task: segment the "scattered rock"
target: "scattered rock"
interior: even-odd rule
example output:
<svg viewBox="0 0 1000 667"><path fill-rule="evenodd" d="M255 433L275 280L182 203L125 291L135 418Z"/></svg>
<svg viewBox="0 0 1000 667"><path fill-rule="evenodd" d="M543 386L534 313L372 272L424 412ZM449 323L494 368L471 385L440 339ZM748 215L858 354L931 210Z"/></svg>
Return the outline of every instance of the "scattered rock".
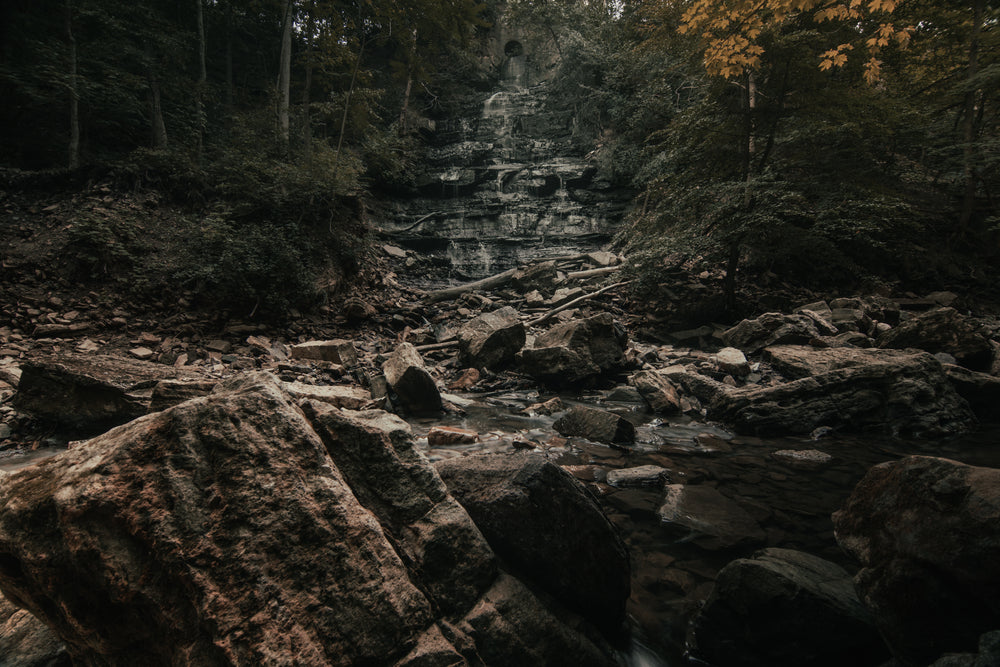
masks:
<svg viewBox="0 0 1000 667"><path fill-rule="evenodd" d="M466 457L438 462L436 467L449 490L469 513L492 547L504 561L569 607L593 622L607 634L617 636L625 616L625 605L630 589L628 553L616 530L584 487L567 472L538 455L520 453Z"/></svg>
<svg viewBox="0 0 1000 667"><path fill-rule="evenodd" d="M738 349L731 347L727 347L720 350L715 356L715 362L720 372L738 377L746 377L750 372L750 365L743 352Z"/></svg>
<svg viewBox="0 0 1000 667"><path fill-rule="evenodd" d="M554 291L558 275L555 261L546 261L533 264L515 272L511 278L512 286L522 294L537 290L546 293L550 293Z"/></svg>
<svg viewBox="0 0 1000 667"><path fill-rule="evenodd" d="M497 369L511 364L525 343L525 329L516 310L508 306L492 312L485 313L474 318L461 327L458 332L460 359L464 365L478 368Z"/></svg>
<svg viewBox="0 0 1000 667"><path fill-rule="evenodd" d="M523 411L529 414L546 415L551 415L565 410L565 406L560 398L557 396L542 402L536 403L529 406Z"/></svg>
<svg viewBox="0 0 1000 667"><path fill-rule="evenodd" d="M65 646L43 623L25 610L18 608L0 595L0 663L5 667L73 667Z"/></svg>
<svg viewBox="0 0 1000 667"><path fill-rule="evenodd" d="M849 574L838 565L803 552L770 547L749 558L734 560L719 572L712 591L692 625L696 656L709 663L737 667L769 667L773 665L810 665L818 667L841 667L848 664L876 665L888 658L888 653L877 632L867 611L859 601Z"/></svg>
<svg viewBox="0 0 1000 667"><path fill-rule="evenodd" d="M689 540L706 549L724 549L740 545L763 543L766 536L756 521L741 507L714 488L706 485L693 485L671 484L666 487L666 494L658 512L662 522L689 531Z"/></svg>
<svg viewBox="0 0 1000 667"><path fill-rule="evenodd" d="M635 442L635 426L627 420L613 413L601 409L578 405L573 407L553 424L553 428L562 435L582 437L594 441L609 444L630 444Z"/></svg>
<svg viewBox="0 0 1000 667"><path fill-rule="evenodd" d="M708 408L708 417L731 425L741 432L762 435L807 434L821 426L858 430L873 430L924 437L962 433L976 422L967 403L955 392L938 361L925 352L842 348L819 349L788 346L770 349L771 362L793 377L801 373L806 376L778 386L745 388L714 392Z"/></svg>
<svg viewBox="0 0 1000 667"><path fill-rule="evenodd" d="M299 400L312 400L331 405L335 407L353 410L360 410L371 407L373 402L371 394L365 389L355 386L327 385L311 385L299 382L287 382L283 384L283 389L290 395Z"/></svg>
<svg viewBox="0 0 1000 667"><path fill-rule="evenodd" d="M723 333L723 340L729 345L750 354L756 353L766 347L779 344L805 344L822 335L833 335L839 332L835 329L822 331L818 328L816 320L806 315L800 314L785 315L776 312L762 314L756 319L745 319Z"/></svg>
<svg viewBox="0 0 1000 667"><path fill-rule="evenodd" d="M351 341L338 339L323 341L311 341L291 346L291 359L298 359L324 361L342 365L350 369L358 365L358 360L356 351Z"/></svg>
<svg viewBox="0 0 1000 667"><path fill-rule="evenodd" d="M611 486L627 488L644 487L660 488L668 481L669 471L665 468L653 465L646 465L636 467L612 470L607 473L606 481Z"/></svg>
<svg viewBox="0 0 1000 667"><path fill-rule="evenodd" d="M522 350L518 356L522 369L529 375L544 383L555 386L579 383L618 368L622 363L627 335L607 312L584 319L576 319L556 325L536 338L533 347Z"/></svg>
<svg viewBox="0 0 1000 667"><path fill-rule="evenodd" d="M824 452L812 449L798 450L785 449L773 452L772 456L778 459L797 467L812 469L822 467L829 463L833 460L833 456Z"/></svg>
<svg viewBox="0 0 1000 667"><path fill-rule="evenodd" d="M414 346L408 343L401 343L383 364L382 368L389 386L396 395L403 409L415 413L440 412L443 406L441 396L433 379L424 366L421 358Z"/></svg>
<svg viewBox="0 0 1000 667"><path fill-rule="evenodd" d="M155 355L154 351L148 348L144 347L138 347L129 350L129 354L130 354L135 358L141 360L148 360L152 359Z"/></svg>
<svg viewBox="0 0 1000 667"><path fill-rule="evenodd" d="M447 388L452 391L468 391L481 380L481 373L475 368L465 368L456 379L447 385Z"/></svg>
<svg viewBox="0 0 1000 667"><path fill-rule="evenodd" d="M945 307L929 311L912 318L879 336L877 341L880 348L918 348L932 353L945 352L952 355L962 366L979 371L990 371L993 359L993 352L989 339L975 320L962 315L952 308Z"/></svg>
<svg viewBox="0 0 1000 667"><path fill-rule="evenodd" d="M981 634L1000 627L1000 470L971 466L941 458L914 456L874 466L856 486L843 509L833 515L837 542L863 566L854 580L861 599L871 611L879 629L896 658L905 665L927 665L946 652L973 652Z"/></svg>
<svg viewBox="0 0 1000 667"><path fill-rule="evenodd" d="M681 411L680 397L675 387L666 377L654 371L639 371L631 376L630 381L648 405L653 412L664 414L674 414Z"/></svg>
<svg viewBox="0 0 1000 667"><path fill-rule="evenodd" d="M154 363L102 355L63 353L57 355L27 360L21 363L22 373L14 404L20 410L61 425L77 428L86 433L95 433L138 417L148 412L153 389L158 381L167 379L204 380L204 376L191 368L178 369Z"/></svg>
<svg viewBox="0 0 1000 667"><path fill-rule="evenodd" d="M474 443L478 441L479 435L477 432L450 426L434 426L428 432L427 436L428 446L433 447L449 446L453 445Z"/></svg>

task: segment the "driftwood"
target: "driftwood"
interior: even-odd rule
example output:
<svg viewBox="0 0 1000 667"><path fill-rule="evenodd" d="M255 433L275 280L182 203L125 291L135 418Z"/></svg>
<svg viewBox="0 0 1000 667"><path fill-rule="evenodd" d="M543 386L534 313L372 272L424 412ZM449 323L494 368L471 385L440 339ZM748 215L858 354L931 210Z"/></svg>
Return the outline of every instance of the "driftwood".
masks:
<svg viewBox="0 0 1000 667"><path fill-rule="evenodd" d="M615 265L617 266L612 266L566 273L567 279L585 279L605 275L619 271L622 267L622 265Z"/></svg>
<svg viewBox="0 0 1000 667"><path fill-rule="evenodd" d="M629 284L632 281L624 281L612 284L568 302L551 310L539 317L526 323L526 326L530 327L539 325L547 321L560 312L569 309L582 302L596 297L613 289Z"/></svg>
<svg viewBox="0 0 1000 667"><path fill-rule="evenodd" d="M417 346L414 348L420 353L437 350L450 348L458 345L459 341L456 339L450 339L442 342Z"/></svg>
<svg viewBox="0 0 1000 667"><path fill-rule="evenodd" d="M513 268L498 274L476 281L427 293L426 297L427 303L433 303L438 301L457 297L465 293L481 289L485 289L495 287L503 284L510 280L519 268Z"/></svg>

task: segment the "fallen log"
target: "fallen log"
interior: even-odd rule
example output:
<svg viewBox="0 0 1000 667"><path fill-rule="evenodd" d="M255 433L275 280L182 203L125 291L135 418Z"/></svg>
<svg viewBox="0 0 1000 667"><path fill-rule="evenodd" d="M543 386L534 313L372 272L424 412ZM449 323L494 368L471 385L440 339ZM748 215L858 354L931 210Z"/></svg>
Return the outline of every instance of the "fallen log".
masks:
<svg viewBox="0 0 1000 667"><path fill-rule="evenodd" d="M566 273L566 277L569 279L584 279L606 275L619 271L622 267L621 265L612 266Z"/></svg>
<svg viewBox="0 0 1000 667"><path fill-rule="evenodd" d="M442 342L417 346L415 348L418 352L423 353L429 351L439 350L457 346L460 342L456 339L450 339Z"/></svg>
<svg viewBox="0 0 1000 667"><path fill-rule="evenodd" d="M572 308L578 304L598 296L618 287L626 285L633 281L622 281L604 287L589 294L584 295L562 305L552 309L543 315L526 323L527 327L537 326L547 321L560 312Z"/></svg>
<svg viewBox="0 0 1000 667"><path fill-rule="evenodd" d="M431 303L443 300L457 297L465 293L481 289L486 289L498 286L503 284L510 280L519 268L513 268L498 274L476 281L444 289L428 292L426 296L426 302Z"/></svg>

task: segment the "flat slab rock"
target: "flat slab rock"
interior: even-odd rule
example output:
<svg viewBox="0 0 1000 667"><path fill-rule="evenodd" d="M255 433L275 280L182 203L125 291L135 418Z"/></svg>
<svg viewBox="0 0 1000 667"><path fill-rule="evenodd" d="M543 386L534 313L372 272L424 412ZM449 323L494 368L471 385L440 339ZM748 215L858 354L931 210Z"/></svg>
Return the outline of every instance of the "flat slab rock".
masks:
<svg viewBox="0 0 1000 667"><path fill-rule="evenodd" d="M48 357L32 358L21 363L21 376L14 402L18 409L52 422L90 432L97 432L123 423L149 412L154 385L163 380L209 380L206 373L190 368L179 368L127 358L88 354L63 353Z"/></svg>
<svg viewBox="0 0 1000 667"><path fill-rule="evenodd" d="M298 404L272 375L254 373L228 380L215 393L136 420L18 472L0 476L0 590L6 598L43 620L65 644L74 664L227 666L264 664L315 667L337 665L517 664L541 667L561 662L609 667L616 662L600 635L581 633L582 619L553 602L543 602L513 576L499 572L495 555L470 518L409 439L392 439L371 420L363 420L316 400Z"/></svg>
<svg viewBox="0 0 1000 667"><path fill-rule="evenodd" d="M692 542L707 549L723 549L741 545L764 543L766 536L758 523L740 506L713 487L702 485L669 484L665 488L665 496L658 513L662 522L689 532Z"/></svg>

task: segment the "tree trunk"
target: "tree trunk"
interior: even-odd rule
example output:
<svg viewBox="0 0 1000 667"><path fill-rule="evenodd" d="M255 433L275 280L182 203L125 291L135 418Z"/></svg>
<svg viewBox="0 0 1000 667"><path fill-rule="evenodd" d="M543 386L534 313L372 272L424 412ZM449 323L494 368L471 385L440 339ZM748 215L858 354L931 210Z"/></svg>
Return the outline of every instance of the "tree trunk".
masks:
<svg viewBox="0 0 1000 667"><path fill-rule="evenodd" d="M292 20L292 0L287 0L283 23L278 86L278 115L279 137L282 152L287 156L289 145L289 122L290 88L291 42Z"/></svg>
<svg viewBox="0 0 1000 667"><path fill-rule="evenodd" d="M402 135L407 129L407 116L409 103L412 91L414 62L416 55L418 32L413 28L411 37L413 41L410 50L408 62L407 79L404 91L403 102L399 118L399 131Z"/></svg>
<svg viewBox="0 0 1000 667"><path fill-rule="evenodd" d="M80 139L79 108L79 94L77 78L77 58L76 41L72 31L73 17L72 0L66 0L65 27L69 50L69 124L68 165L71 170L79 167Z"/></svg>
<svg viewBox="0 0 1000 667"><path fill-rule="evenodd" d="M203 148L206 119L204 108L204 97L207 80L206 53L206 39L204 26L203 5L203 0L196 0L196 11L198 38L199 60L199 75L196 94L196 116L198 125L197 142L197 161L201 166L203 155Z"/></svg>
<svg viewBox="0 0 1000 667"><path fill-rule="evenodd" d="M338 141L336 149L333 170L335 175L339 167L339 162L345 133L347 120L352 96L366 43L365 38L362 38L357 57L353 69L351 79L345 101L339 133Z"/></svg>
<svg viewBox="0 0 1000 667"><path fill-rule="evenodd" d="M964 192L958 230L959 236L964 236L968 233L975 206L975 198L977 186L975 168L975 146L977 130L976 115L976 102L979 91L971 88L965 93L963 127L963 172ZM975 0L973 8L973 19L968 52L967 80L971 81L978 73L978 58L980 35L983 25L985 0Z"/></svg>
<svg viewBox="0 0 1000 667"><path fill-rule="evenodd" d="M310 3L308 10L308 19L306 31L305 78L302 96L303 122L302 132L303 146L303 152L307 162L311 161L311 112L310 107L311 101L310 97L313 71L313 64L312 60L314 41L313 32L315 28L314 3Z"/></svg>
<svg viewBox="0 0 1000 667"><path fill-rule="evenodd" d="M150 96L150 112L152 143L154 148L161 149L167 147L168 139L162 110L161 91L151 47L147 43L146 50L146 72Z"/></svg>

